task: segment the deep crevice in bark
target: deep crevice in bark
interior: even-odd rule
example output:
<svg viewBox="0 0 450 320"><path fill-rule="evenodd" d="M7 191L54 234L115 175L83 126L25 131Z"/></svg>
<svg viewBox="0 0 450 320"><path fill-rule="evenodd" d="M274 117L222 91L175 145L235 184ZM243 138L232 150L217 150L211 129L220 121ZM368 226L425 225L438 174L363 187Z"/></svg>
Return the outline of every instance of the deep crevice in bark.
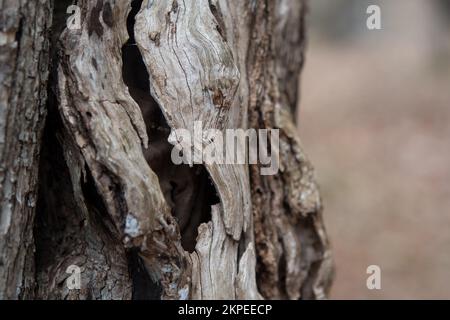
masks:
<svg viewBox="0 0 450 320"><path fill-rule="evenodd" d="M123 2L110 0L86 1L54 0L54 17L50 46L32 33L33 39L29 39L31 27L38 26L48 11L35 16L33 6L21 5L14 20L14 31L19 47L16 55L10 58L21 62L12 83L14 87L26 78L26 86L19 87L27 104L33 99L45 101L44 95L37 94L33 84L42 79L41 89L46 87L46 76L39 75L48 63L38 63L40 71L25 74L22 69L33 65L35 51L51 56L47 109L49 115L41 147L39 179L31 178L29 184L39 181L36 215L27 206L34 207L34 192L27 186L14 192L17 202L4 199L6 205L16 202L24 211L14 210L12 227L21 224L0 249L17 246L32 261L19 261L24 257L12 252L0 257L0 272L6 262L6 275L13 275L16 268L23 269L25 277L8 278L8 296L24 298L53 299L142 299L201 297L238 297L299 298L323 298L326 293L328 272L322 260L329 257L328 244L323 234L320 201L312 196L308 164L295 138L295 131L280 112L280 124L271 117L277 111L294 111L297 99L297 75L303 59L298 59L303 50L303 29L296 31L304 13L297 10L304 1L286 0L282 3L293 8L288 14L279 12L281 2L265 1L229 6L221 0L207 0L188 14L184 3L171 0L172 8L166 8L167 2L155 0L146 14L153 14L158 7L186 20L151 26L159 17L139 21L136 37L145 49L144 57L154 80L162 75L153 69L158 53L165 58L175 49L176 58L184 54L196 65L192 68L178 60L184 72L166 71L166 84L149 83L149 75L134 39L134 19L142 4L141 0ZM192 252L195 248L199 224L211 221L211 206L220 203L216 189L204 165L174 165L170 157L172 148L167 139L172 127L177 127L180 122L168 117L183 111L176 99L163 98L174 91L167 84L172 82L180 100L203 89L192 89L196 81L188 76L204 67L205 74L221 80L231 80L231 88L237 86L238 74L218 74L214 68L220 60L228 73L235 65L212 55L217 50L229 57L228 49L232 49L240 74L239 100L232 111L248 117L245 101L249 102L249 128L280 128L288 133L283 137L282 161L285 169L278 178L262 177L250 166L250 191L245 184L235 185L233 179L217 179L217 172L211 171L222 195L222 208L215 207L212 224L202 230L201 244L195 254L187 255L183 249ZM83 21L82 29L64 36L65 42L56 45L67 20L66 8L74 2L80 4ZM223 95L225 84L219 83L211 105L190 101L204 119L213 107L228 107L235 91ZM130 40L122 49L123 70L102 71L107 62L118 67L117 44L122 38L123 20L131 2L133 7L127 21ZM127 213L138 214L145 237L123 238ZM83 268L82 290L68 290L66 267L74 265ZM253 219L245 220L250 227L246 233L240 233L245 201L245 191L252 192ZM18 126L21 131L11 131L10 138L16 133L43 132L34 128L22 127L24 117L17 117L10 126ZM120 170L111 169L110 162L118 152L123 160L138 159L137 163L120 162ZM137 107L123 88L122 75L132 97L139 104L146 125L144 130ZM107 153L116 141L127 147L131 135L132 149ZM257 256L258 293L254 279L252 260L254 252ZM20 101L10 108L19 115L27 112ZM149 91L153 84L164 109L159 107ZM125 124L123 132L115 132L116 127L103 125L111 119L113 124ZM149 148L141 152L140 142L146 143L145 128L150 140ZM227 265L236 261L236 249L239 268L227 272ZM91 83L85 70L92 76L104 75L98 83ZM195 31L213 40L211 48ZM21 151L34 150L19 140ZM186 78L188 89L174 80ZM160 30L174 36L168 43ZM115 84L114 90L108 90L106 79ZM175 36L185 34L190 38L187 42ZM102 51L89 50L96 45L104 46ZM147 220L150 216L155 218L155 229ZM149 171L142 154L158 178ZM227 176L229 168L221 168L222 176ZM6 162L9 173L16 167ZM297 201L303 195L310 197L303 202ZM55 70L58 66L65 71L58 75ZM34 225L34 240L28 230ZM139 168L152 183L140 176ZM231 100L225 105L221 102L224 97ZM154 27L157 36L147 32ZM43 116L35 121L41 127ZM148 196L154 191L157 201ZM143 140L136 140L135 130ZM172 41L181 45L174 49ZM103 100L105 96L119 99ZM107 138L98 140L99 133ZM240 281L234 281L234 271Z"/></svg>
<svg viewBox="0 0 450 320"><path fill-rule="evenodd" d="M70 176L64 159L63 152L58 136L61 132L62 122L58 113L56 87L57 80L58 46L58 41L65 25L65 9L71 2L70 0L54 1L50 39L49 76L47 84L47 99L46 104L47 114L43 131L38 174L38 184L36 210L33 231L35 242L35 273L36 282L35 293L38 297L45 280L41 279L41 273L50 265L55 262L56 254L56 244L60 245L63 241L62 231L66 229L70 223L65 219L61 219L65 213L57 210L63 207L61 202L65 200L73 204L73 197L69 196L74 192L70 186ZM61 184L65 179L66 183ZM53 207L57 208L55 212Z"/></svg>
<svg viewBox="0 0 450 320"><path fill-rule="evenodd" d="M139 256L138 249L131 249L127 254L130 275L131 275L133 285L132 292L132 300L157 300L161 299L162 287L158 283L154 283L146 269L141 257Z"/></svg>
<svg viewBox="0 0 450 320"><path fill-rule="evenodd" d="M214 4L209 0L209 5L211 12L215 18L217 23L216 28L217 30L224 40L225 41L227 41L225 30L225 25L222 14L220 10L221 9L216 6L219 4Z"/></svg>
<svg viewBox="0 0 450 320"><path fill-rule="evenodd" d="M57 276L48 272L72 256L84 251L85 247L83 239L83 225L86 218L81 215L76 203L68 166L65 159L62 144L62 123L57 110L56 99L54 95L49 95L48 108L49 112L44 130L43 140L39 170L39 182L35 224L34 226L36 278L36 298L66 298L52 294L61 294L64 290L64 282L55 284L56 288L52 287L52 279Z"/></svg>
<svg viewBox="0 0 450 320"><path fill-rule="evenodd" d="M112 240L119 239L118 231L115 226L113 221L108 213L107 209L95 185L95 181L89 168L86 164L85 167L85 178L82 177L80 182L82 193L87 205L91 211L98 213L94 215L93 214L91 218L95 224L101 227L105 232Z"/></svg>
<svg viewBox="0 0 450 320"><path fill-rule="evenodd" d="M193 252L195 248L198 226L211 220L211 206L220 202L214 185L204 165L175 165L171 159L171 153L173 146L167 141L171 130L159 106L150 93L149 75L134 37L134 27L135 17L141 8L142 0L133 0L132 9L127 20L127 27L129 35L129 39L122 49L123 65L123 79L128 88L133 99L137 102L141 109L149 138L149 147L143 152L149 165L159 178L159 182L166 201L172 210L172 214L177 220L180 228L182 246L186 251Z"/></svg>
<svg viewBox="0 0 450 320"><path fill-rule="evenodd" d="M60 36L65 27L67 6L73 1L60 1L55 4L50 51L50 74L47 86L48 95L47 104L48 115L45 125L41 148L41 157L39 167L39 175L38 196L34 226L36 283L35 298L42 299L103 299L109 297L126 297L127 293L125 289L116 294L114 286L102 289L111 278L121 279L124 283L118 283L117 288L126 287L128 274L121 267L121 258L124 253L118 232L95 185L95 181L87 165L78 162L74 159L68 160L67 155L76 157L74 153L79 153L78 149L71 145L58 109L58 74L57 67L61 59L59 43ZM69 291L64 280L68 275L65 270L70 264L82 268L84 290ZM78 181L72 173L78 171L83 172ZM76 184L80 189L76 190Z"/></svg>

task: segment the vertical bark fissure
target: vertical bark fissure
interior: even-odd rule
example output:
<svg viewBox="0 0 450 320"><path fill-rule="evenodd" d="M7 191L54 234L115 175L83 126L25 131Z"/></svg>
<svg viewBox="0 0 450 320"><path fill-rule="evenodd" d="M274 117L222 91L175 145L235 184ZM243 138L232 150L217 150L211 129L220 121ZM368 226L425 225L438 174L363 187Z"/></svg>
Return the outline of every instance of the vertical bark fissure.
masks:
<svg viewBox="0 0 450 320"><path fill-rule="evenodd" d="M86 14L81 30L65 30L62 37L62 57L58 69L59 111L63 120L66 143L72 141L82 163L86 164L92 176L97 191L117 232L116 237L123 253L118 254L121 267L124 261L132 279L118 280L128 287L124 294L130 294L139 299L154 297L177 299L184 296L189 284L189 265L186 259L186 253L181 247L179 229L165 200L157 177L147 164L142 147L147 148L148 142L146 127L139 105L132 98L130 91L145 86L145 82L129 89L123 81L124 74L123 48L128 38L126 21L130 7L130 3L106 0L93 2L81 0L78 4ZM151 279L140 271L143 264ZM77 185L79 179L72 177L72 181ZM135 283L133 294L131 288L133 279ZM146 283L139 284L140 279ZM144 100L149 97L144 94Z"/></svg>
<svg viewBox="0 0 450 320"><path fill-rule="evenodd" d="M189 252L194 252L198 228L201 223L205 223L211 220L211 206L219 202L215 189L206 170L203 165L196 165L190 166L185 164L175 165L171 159L172 145L167 141L171 130L158 105L151 95L150 90L149 76L141 55L135 41L134 32L135 17L142 5L142 0L136 0L132 2L132 7L127 20L129 39L122 50L123 60L123 77L133 99L137 102L141 109L149 138L149 147L144 150L144 155L149 165L156 174L167 204L170 206L172 214L178 222L180 229L182 247Z"/></svg>
<svg viewBox="0 0 450 320"><path fill-rule="evenodd" d="M296 0L195 0L187 1L165 0L78 0L77 4L81 9L81 29L65 29L67 7L72 1L55 1L51 38L47 33L52 16L49 3L28 1L9 4L18 12L8 16L3 9L0 25L0 61L12 61L1 66L2 85L0 119L0 298L103 299L271 299L325 298L332 274L331 256L321 216L322 206L312 167L300 146L294 119L298 96L298 75L303 63L305 2ZM222 133L227 129L280 129L280 150L269 148L269 153L279 152L280 172L273 176L260 176L260 165L213 164L174 165L171 156L174 129L187 129L193 136L196 121L201 121L202 130L215 129ZM81 290L69 290L66 284L68 265L81 267ZM44 115L44 100L49 114L41 149L40 145ZM211 142L203 136L201 151ZM40 182L36 206L36 181ZM45 79L50 68L49 85Z"/></svg>
<svg viewBox="0 0 450 320"><path fill-rule="evenodd" d="M151 92L164 114L172 130L183 129L195 134L195 126L200 120L202 129L217 129L223 133L226 128L240 128L244 122L239 117L239 98L236 94L240 83L240 74L228 42L228 30L222 30L219 24L226 21L216 21L221 18L220 6L206 0L197 0L192 2L162 1L144 1L140 12L137 16L135 28L137 43L149 73ZM259 298L253 273L249 269L254 258L252 239L248 177L245 165L206 164L206 167L212 178L220 199L220 205L212 205L212 221L200 225L195 250L190 256L192 267L192 283L190 296L197 299L244 298ZM203 136L200 142L204 146L210 142ZM247 250L239 250L239 245L243 241ZM241 263L245 257L245 263Z"/></svg>
<svg viewBox="0 0 450 320"><path fill-rule="evenodd" d="M59 110L60 97L61 93L58 83L59 74L58 67L65 57L61 46L60 37L66 26L66 10L71 1L63 1L57 3L54 9L54 19L51 50L52 56L50 80L48 86L49 97L47 103L49 114L45 130L39 177L39 196L37 210L37 218L34 230L36 241L36 288L35 297L42 299L127 299L131 297L128 270L124 249L118 236L118 232L113 220L109 216L105 204L97 189L90 169L83 160L74 142L65 130ZM69 290L65 281L69 275L66 271L69 266L78 266L81 271L81 290ZM87 132L89 128L80 121L83 131ZM86 112L86 117L93 116Z"/></svg>
<svg viewBox="0 0 450 320"><path fill-rule="evenodd" d="M13 1L2 1L0 5L0 180L0 299L14 299L32 297L34 286L34 244L32 229L35 213L39 152L45 113L46 88L48 69L49 42L48 35L52 19L51 2Z"/></svg>

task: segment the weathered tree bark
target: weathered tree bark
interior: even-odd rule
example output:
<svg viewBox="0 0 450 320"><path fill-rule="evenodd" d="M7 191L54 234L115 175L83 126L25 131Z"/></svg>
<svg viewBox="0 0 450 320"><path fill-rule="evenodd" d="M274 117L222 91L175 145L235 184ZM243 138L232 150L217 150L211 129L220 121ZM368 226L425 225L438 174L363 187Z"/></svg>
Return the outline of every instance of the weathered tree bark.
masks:
<svg viewBox="0 0 450 320"><path fill-rule="evenodd" d="M31 297L34 285L34 246L33 231L38 169L38 155L45 114L46 88L49 62L48 55L48 31L52 17L50 3L46 1L0 1L0 168L0 299L16 299L20 297Z"/></svg>
<svg viewBox="0 0 450 320"><path fill-rule="evenodd" d="M331 255L321 216L321 202L311 165L301 149L294 120L297 104L298 79L303 62L305 2L297 0L240 1L236 0L78 0L77 4L81 9L81 29L71 30L65 27L65 10L71 1L60 1L54 4L42 1L7 2L1 9L7 20L2 19L0 39L1 80L1 143L0 298L105 299L325 299L332 279ZM201 121L203 129L280 129L280 140L279 157L280 171L275 176L260 175L260 165L174 165L170 158L174 130L183 128L193 132L196 121ZM81 290L71 290L66 286L67 268L72 265L81 267ZM41 138L45 111L48 112L42 143ZM50 7L54 9L51 34L47 33L52 19ZM40 192L36 204L37 180Z"/></svg>

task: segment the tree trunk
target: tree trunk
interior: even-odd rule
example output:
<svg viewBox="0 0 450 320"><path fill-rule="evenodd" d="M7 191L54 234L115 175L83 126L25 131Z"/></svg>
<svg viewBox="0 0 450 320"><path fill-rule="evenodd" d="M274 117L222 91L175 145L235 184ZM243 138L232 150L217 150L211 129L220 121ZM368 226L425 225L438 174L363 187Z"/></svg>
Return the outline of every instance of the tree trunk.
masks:
<svg viewBox="0 0 450 320"><path fill-rule="evenodd" d="M53 5L43 0L14 2L3 1L0 40L1 80L1 143L0 298L88 299L314 299L326 297L333 273L328 241L322 223L320 198L312 167L301 148L294 119L297 105L299 72L303 63L305 2L297 0L240 1L236 0L79 0L77 4L81 10L81 29L65 28L66 10L71 1L58 1ZM184 128L193 133L198 120L205 129L279 129L280 147L271 150L279 155L280 171L274 175L261 175L261 164L227 164L175 165L171 159L173 131ZM81 267L80 290L67 287L68 266ZM41 135L46 110L48 114L42 140Z"/></svg>
<svg viewBox="0 0 450 320"><path fill-rule="evenodd" d="M31 297L34 284L34 254L35 246L33 236L34 215L36 204L36 196L38 169L38 155L45 115L46 87L49 61L48 56L48 31L51 21L52 13L49 2L41 1L8 1L0 1L0 158L0 299L16 299L20 297Z"/></svg>

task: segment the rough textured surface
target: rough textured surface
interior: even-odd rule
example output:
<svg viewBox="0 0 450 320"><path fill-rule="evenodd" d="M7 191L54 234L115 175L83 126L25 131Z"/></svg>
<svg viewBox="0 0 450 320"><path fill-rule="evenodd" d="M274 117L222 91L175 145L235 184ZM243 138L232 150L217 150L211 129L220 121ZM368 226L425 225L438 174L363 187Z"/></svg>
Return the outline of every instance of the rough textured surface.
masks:
<svg viewBox="0 0 450 320"><path fill-rule="evenodd" d="M37 193L38 155L45 115L46 88L49 63L48 59L49 45L47 34L52 18L50 2L41 0L37 1L0 1L0 8L0 205L0 299L14 299L31 296L34 285L34 255L33 224Z"/></svg>
<svg viewBox="0 0 450 320"><path fill-rule="evenodd" d="M150 83L152 95L160 106L169 124L172 129L186 129L194 133L195 121L202 121L202 129L215 129L236 128L235 124L229 122L230 107L235 107L236 92L240 79L240 75L230 49L218 29L218 25L207 0L185 2L171 1L143 1L141 11L137 16L135 28L136 40L150 75ZM224 214L225 229L235 240L239 240L245 227L244 221L248 221L250 213L250 203L247 191L248 182L245 172L245 166L229 165L206 166L219 193ZM202 145L207 145L207 141L201 141Z"/></svg>
<svg viewBox="0 0 450 320"><path fill-rule="evenodd" d="M179 298L179 290L186 286L185 270L182 266L185 252L181 247L178 227L171 215L160 188L157 177L147 164L142 151L142 147L146 148L148 143L145 125L138 105L131 97L122 79L122 58L121 49L127 40L126 18L131 4L121 1L100 1L87 1L79 3L90 14L79 31L66 30L62 36L63 51L58 70L59 107L66 130L77 146L84 164L88 167L101 200L112 223L111 234L128 249L137 248L154 282L161 283L163 290L162 296L168 298ZM106 11L113 16L105 20Z"/></svg>
<svg viewBox="0 0 450 320"><path fill-rule="evenodd" d="M331 257L321 219L321 204L311 165L302 151L292 118L297 104L298 75L302 64L304 1L290 0L240 1L236 0L134 0L80 0L82 23L80 30L61 29L63 34L53 33L53 60L48 102L49 118L45 132L39 178L40 189L36 222L34 228L36 251L36 272L27 272L31 282L35 278L35 297L59 299L271 299L325 298L330 283ZM281 172L274 176L260 176L260 165L174 165L171 161L169 139L176 142L175 129L186 129L193 134L196 121L202 121L202 129L280 129L280 150L272 148L271 152L279 152ZM72 291L65 286L66 270L72 263L82 268L82 290ZM27 237L29 247L33 248L32 221L18 221L19 231ZM13 291L20 287L15 280L0 286ZM17 216L32 219L32 211L20 210ZM203 137L199 145L206 146L211 141ZM0 254L11 254L0 246Z"/></svg>
<svg viewBox="0 0 450 320"><path fill-rule="evenodd" d="M239 122L230 120L231 109L239 107L237 91L240 79L240 74L230 48L225 40L213 11L218 13L217 7L212 11L208 1L179 2L175 1L143 1L140 11L136 18L135 31L136 40L149 73L151 93L161 108L171 129L186 129L193 132L195 121L201 121L204 129L213 129L240 128ZM206 165L220 197L220 208L215 209L213 216L213 228L201 225L196 250L192 256L193 278L198 278L203 287L193 289L192 297L201 298L235 298L234 275L237 271L237 261L239 240L249 240L241 234L246 231L251 219L248 175L245 165ZM224 272L230 279L223 279L223 273L210 273L218 266L211 267L212 260L219 264L220 259L212 259L205 248L212 248L217 241L226 244L224 251L216 254L227 258L223 258L228 271ZM206 141L201 141L202 145L207 145ZM201 279L209 279L208 283ZM224 228L219 228L223 224Z"/></svg>
<svg viewBox="0 0 450 320"><path fill-rule="evenodd" d="M250 171L256 247L258 262L258 282L262 295L267 298L312 299L325 298L331 283L332 269L331 254L321 218L321 202L311 165L301 148L294 123L294 114L297 104L298 77L302 63L302 53L304 46L304 29L303 20L305 3L293 0L259 1L254 9L255 16L252 40L248 60L254 62L249 66L250 82L250 94L249 119L251 128L280 128L280 173L274 176L260 176L258 166L251 166Z"/></svg>

